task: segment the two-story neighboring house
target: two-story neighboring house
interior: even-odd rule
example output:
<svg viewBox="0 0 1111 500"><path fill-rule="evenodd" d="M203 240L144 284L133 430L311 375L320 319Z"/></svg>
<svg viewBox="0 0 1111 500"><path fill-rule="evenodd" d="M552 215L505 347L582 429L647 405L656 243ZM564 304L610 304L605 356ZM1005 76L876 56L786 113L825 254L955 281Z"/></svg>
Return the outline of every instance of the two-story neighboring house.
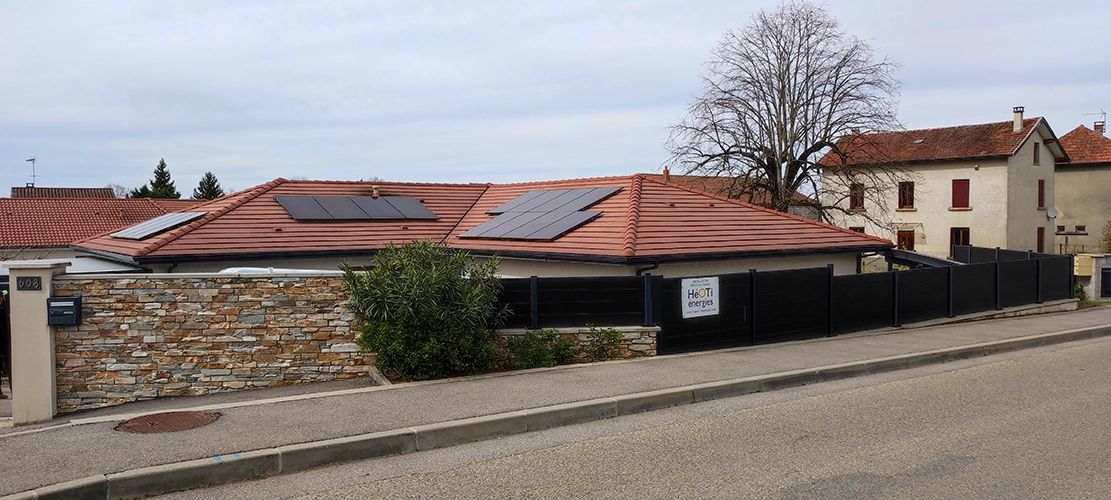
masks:
<svg viewBox="0 0 1111 500"><path fill-rule="evenodd" d="M1056 163L1055 197L1058 201L1057 206L1060 213L1056 220L1056 241L1059 251L1066 253L1101 252L1100 242L1104 225L1111 219L1111 138L1105 137L1105 121L1096 121L1093 130L1081 125L1060 138L1060 143L1068 154L1068 161Z"/></svg>
<svg viewBox="0 0 1111 500"><path fill-rule="evenodd" d="M849 213L834 221L840 226L893 239L900 249L912 250L940 257L949 257L952 244L971 244L979 246L1046 252L1054 251L1054 161L1068 159L1049 125L1043 118L1023 118L1023 107L1015 107L1012 121L940 128L848 136L837 143L844 156L829 152L820 162L827 166L846 166L849 170L875 168L880 164L901 170L889 187L850 184L850 195L842 202ZM881 191L890 206L870 206L864 192Z"/></svg>

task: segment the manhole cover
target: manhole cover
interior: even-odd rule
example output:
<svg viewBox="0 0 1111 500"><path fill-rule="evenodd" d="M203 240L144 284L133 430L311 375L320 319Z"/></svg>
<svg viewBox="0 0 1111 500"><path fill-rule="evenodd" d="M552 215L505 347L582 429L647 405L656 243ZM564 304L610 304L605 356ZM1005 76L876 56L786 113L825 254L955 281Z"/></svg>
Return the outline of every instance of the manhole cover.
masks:
<svg viewBox="0 0 1111 500"><path fill-rule="evenodd" d="M180 412L171 412L142 416L122 422L114 430L136 433L161 433L181 431L200 427L211 423L218 419L221 414L216 412L184 411Z"/></svg>

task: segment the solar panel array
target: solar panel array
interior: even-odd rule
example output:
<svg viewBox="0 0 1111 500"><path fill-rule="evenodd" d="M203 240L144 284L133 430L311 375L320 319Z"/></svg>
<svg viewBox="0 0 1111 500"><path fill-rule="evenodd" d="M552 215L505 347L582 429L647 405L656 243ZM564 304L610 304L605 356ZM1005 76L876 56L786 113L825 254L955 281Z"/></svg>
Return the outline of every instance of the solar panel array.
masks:
<svg viewBox="0 0 1111 500"><path fill-rule="evenodd" d="M199 218L207 214L207 212L177 212L163 215L110 234L110 236L119 238L137 240L142 240L181 226Z"/></svg>
<svg viewBox="0 0 1111 500"><path fill-rule="evenodd" d="M583 210L620 191L621 187L590 188L530 191L487 212L498 216L463 233L459 237L470 238L518 239L523 240L553 240L558 238L600 215L602 211L585 211Z"/></svg>
<svg viewBox="0 0 1111 500"><path fill-rule="evenodd" d="M436 220L439 218L415 198L404 196L275 196L275 198L295 220L387 220L410 219Z"/></svg>

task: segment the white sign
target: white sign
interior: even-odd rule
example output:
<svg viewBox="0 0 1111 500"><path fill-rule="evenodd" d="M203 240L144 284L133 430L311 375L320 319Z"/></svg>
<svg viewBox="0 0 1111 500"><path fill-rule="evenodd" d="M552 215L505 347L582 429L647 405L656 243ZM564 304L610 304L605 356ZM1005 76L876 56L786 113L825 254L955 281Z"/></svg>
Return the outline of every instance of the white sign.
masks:
<svg viewBox="0 0 1111 500"><path fill-rule="evenodd" d="M703 278L684 278L681 282L682 318L688 318L716 315L719 313L720 293L719 295L718 277L707 277Z"/></svg>

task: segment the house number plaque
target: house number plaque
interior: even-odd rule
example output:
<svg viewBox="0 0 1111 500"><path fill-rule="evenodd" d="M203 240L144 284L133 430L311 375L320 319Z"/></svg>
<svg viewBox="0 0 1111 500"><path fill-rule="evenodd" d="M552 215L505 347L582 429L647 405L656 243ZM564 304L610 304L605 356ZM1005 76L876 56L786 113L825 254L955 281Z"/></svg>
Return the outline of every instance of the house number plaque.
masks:
<svg viewBox="0 0 1111 500"><path fill-rule="evenodd" d="M36 277L20 277L16 279L16 290L37 291L41 291L42 285L41 277L34 276Z"/></svg>

